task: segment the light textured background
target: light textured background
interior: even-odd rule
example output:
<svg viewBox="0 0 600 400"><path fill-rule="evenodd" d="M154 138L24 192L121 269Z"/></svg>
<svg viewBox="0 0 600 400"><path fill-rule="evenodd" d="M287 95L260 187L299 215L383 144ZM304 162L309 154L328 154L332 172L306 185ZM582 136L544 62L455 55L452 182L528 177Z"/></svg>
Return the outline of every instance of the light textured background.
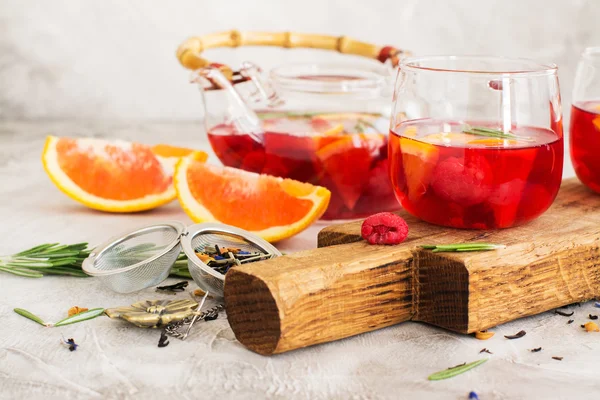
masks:
<svg viewBox="0 0 600 400"><path fill-rule="evenodd" d="M174 55L175 49L188 36L232 29L311 32L350 36L363 40L405 48L421 55L439 53L488 54L525 57L557 63L560 69L565 119L567 123L574 72L579 54L585 46L600 45L600 8L597 0L463 0L457 1L435 0L334 0L270 1L266 0L190 1L102 1L76 2L64 0L45 1L3 0L0 6L0 118L93 119L147 120L198 119L201 115L201 101L197 90L188 84L188 72L180 67ZM253 60L268 68L284 61L301 60L308 56L307 51L270 49L212 50L207 55L212 59L234 64L245 59ZM572 168L567 164L566 175L572 175ZM323 57L334 57L326 53L318 53Z"/></svg>

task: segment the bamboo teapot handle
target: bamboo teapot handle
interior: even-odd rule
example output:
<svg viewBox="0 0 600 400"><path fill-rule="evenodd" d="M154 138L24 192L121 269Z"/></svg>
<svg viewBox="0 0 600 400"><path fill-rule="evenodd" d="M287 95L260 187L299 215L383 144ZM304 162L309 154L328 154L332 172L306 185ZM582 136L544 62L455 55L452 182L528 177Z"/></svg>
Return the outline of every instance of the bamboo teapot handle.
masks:
<svg viewBox="0 0 600 400"><path fill-rule="evenodd" d="M194 70L209 66L218 67L233 84L248 80L237 71L226 65L212 62L200 56L205 49L224 47L255 46L273 46L287 48L310 48L337 51L341 53L361 56L378 60L383 63L389 60L392 66L397 67L401 57L409 53L391 46L379 46L355 40L346 36L335 36L286 32L242 32L235 30L217 33L190 38L180 45L176 54L179 61L186 68Z"/></svg>

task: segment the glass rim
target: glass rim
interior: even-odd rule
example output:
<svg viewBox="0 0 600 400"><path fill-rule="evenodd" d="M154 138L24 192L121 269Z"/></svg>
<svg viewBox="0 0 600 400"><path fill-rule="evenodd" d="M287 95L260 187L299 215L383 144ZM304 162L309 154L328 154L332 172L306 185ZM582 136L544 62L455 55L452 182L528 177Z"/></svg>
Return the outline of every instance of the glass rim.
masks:
<svg viewBox="0 0 600 400"><path fill-rule="evenodd" d="M591 56L600 56L600 46L593 46L589 47L586 47L582 53L582 57L587 58Z"/></svg>
<svg viewBox="0 0 600 400"><path fill-rule="evenodd" d="M477 55L462 55L458 56L448 55L434 55L430 56L425 56L411 57L403 59L400 64L400 70L431 72L440 72L460 74L467 74L487 76L529 76L552 75L557 73L558 67L555 63L544 64L527 58L517 58L497 56ZM465 69L453 68L447 68L417 65L418 63L440 61L460 61L463 60L499 62L519 63L533 65L529 68L508 68L496 71L472 68Z"/></svg>
<svg viewBox="0 0 600 400"><path fill-rule="evenodd" d="M306 92L316 94L342 94L349 95L377 91L385 87L386 79L392 75L381 65L366 65L362 63L293 63L281 65L270 70L270 77L280 89L296 92ZM335 76L352 77L352 79L338 79L334 80L320 79L306 79L305 76Z"/></svg>

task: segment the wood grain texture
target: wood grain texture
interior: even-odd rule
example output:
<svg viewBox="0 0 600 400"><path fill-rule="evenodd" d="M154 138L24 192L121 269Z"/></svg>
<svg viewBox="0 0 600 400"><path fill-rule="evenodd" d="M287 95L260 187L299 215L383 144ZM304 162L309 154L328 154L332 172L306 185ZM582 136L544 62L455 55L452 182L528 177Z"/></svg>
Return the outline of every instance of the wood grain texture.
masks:
<svg viewBox="0 0 600 400"><path fill-rule="evenodd" d="M492 231L458 230L430 225L402 212L411 229L407 241L398 246L370 246L360 239L360 221L326 228L320 232L318 242L321 249L307 251L232 270L227 277L225 291L229 320L238 340L251 349L263 354L277 353L358 334L408 320L421 321L462 333L470 333L568 304L594 298L600 294L600 196L589 191L575 179L564 181L556 201L547 213L529 224L511 229ZM477 241L506 244L506 249L488 252L460 253L433 253L418 246L425 244L442 244ZM257 322L255 315L264 313L265 317ZM276 316L277 322L272 322L270 316Z"/></svg>

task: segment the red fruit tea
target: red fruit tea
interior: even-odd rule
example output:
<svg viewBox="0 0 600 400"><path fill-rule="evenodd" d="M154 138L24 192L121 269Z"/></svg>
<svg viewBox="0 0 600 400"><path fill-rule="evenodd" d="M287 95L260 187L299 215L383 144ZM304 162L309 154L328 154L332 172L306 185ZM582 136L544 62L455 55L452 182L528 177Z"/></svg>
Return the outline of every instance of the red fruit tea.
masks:
<svg viewBox="0 0 600 400"><path fill-rule="evenodd" d="M531 220L542 214L552 203L559 189L562 177L563 155L563 133L535 127L522 127L511 130L511 134L519 138L486 137L481 131L478 135L464 133L466 124L426 120L401 124L390 136L390 161L392 184L403 207L412 214L428 222L449 227L473 229L491 229L511 227Z"/></svg>
<svg viewBox="0 0 600 400"><path fill-rule="evenodd" d="M579 103L572 106L571 114L570 133L570 149L572 162L577 176L582 182L591 189L600 193L600 101L590 102Z"/></svg>
<svg viewBox="0 0 600 400"><path fill-rule="evenodd" d="M322 219L348 219L365 217L378 212L396 210L400 208L393 191L389 178L389 167L387 157L387 135L380 133L387 130L388 119L374 114L275 114L261 113L263 132L251 135L239 132L230 124L220 124L209 129L208 136L213 150L224 165L254 172L289 178L326 187L332 192L330 204Z"/></svg>

